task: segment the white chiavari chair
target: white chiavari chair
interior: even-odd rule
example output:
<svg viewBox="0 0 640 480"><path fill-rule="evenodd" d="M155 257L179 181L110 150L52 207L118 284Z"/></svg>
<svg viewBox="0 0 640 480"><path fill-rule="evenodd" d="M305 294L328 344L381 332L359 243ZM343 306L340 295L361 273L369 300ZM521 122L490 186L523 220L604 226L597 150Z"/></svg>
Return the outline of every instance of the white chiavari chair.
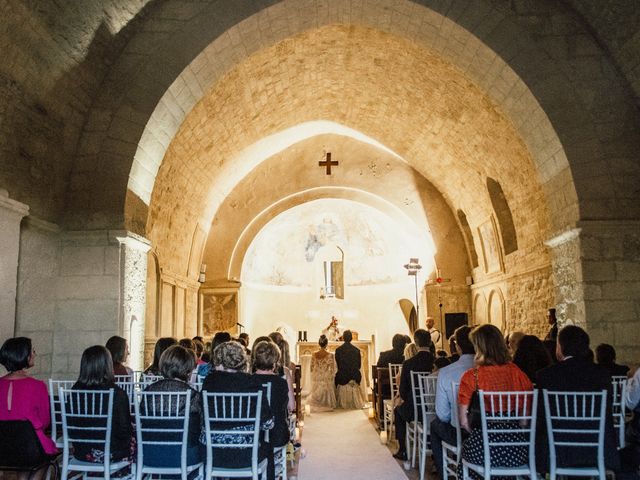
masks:
<svg viewBox="0 0 640 480"><path fill-rule="evenodd" d="M482 441L483 447L483 463L479 464L472 463L462 458L463 470L463 479L468 480L470 470L475 472L486 480L490 480L492 476L510 476L517 477L528 476L533 480L537 479L535 456L535 437L538 391L498 392L492 392L479 390L480 401ZM504 456L517 457L522 457L522 464L510 467L496 465L496 459Z"/></svg>

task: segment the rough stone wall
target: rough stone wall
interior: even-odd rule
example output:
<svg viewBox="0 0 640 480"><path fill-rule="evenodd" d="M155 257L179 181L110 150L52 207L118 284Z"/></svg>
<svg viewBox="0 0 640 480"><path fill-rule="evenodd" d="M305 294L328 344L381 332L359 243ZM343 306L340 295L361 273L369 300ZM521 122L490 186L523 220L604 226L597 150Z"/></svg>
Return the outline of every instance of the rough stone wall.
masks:
<svg viewBox="0 0 640 480"><path fill-rule="evenodd" d="M79 373L80 357L86 347L98 344L104 345L109 337L120 332L118 313L118 306L120 289L119 276L119 245L108 238L108 232L65 232L60 240L60 266L56 289L56 315L54 332L52 375L72 375Z"/></svg>
<svg viewBox="0 0 640 480"><path fill-rule="evenodd" d="M469 317L469 324L473 322L472 312L470 288L465 285L442 284L442 286L432 285L427 285L425 288L427 311L427 315L432 316L436 322L436 326L442 331L444 336L445 328L444 321L446 313L467 313ZM424 319L419 319L419 326L424 328ZM440 325L441 316L440 303L442 303L442 325ZM445 345L447 350L448 346Z"/></svg>
<svg viewBox="0 0 640 480"><path fill-rule="evenodd" d="M33 214L55 221L64 201L65 179L70 169L71 150L60 143L65 139L64 125L59 115L43 106L35 97L24 92L16 82L3 78L0 74L0 187L6 188L12 196L29 205Z"/></svg>
<svg viewBox="0 0 640 480"><path fill-rule="evenodd" d="M510 332L518 330L544 338L548 331L548 326L546 318L547 309L555 306L554 298L555 288L551 266L548 265L533 271L513 276L506 280L507 314L506 331Z"/></svg>
<svg viewBox="0 0 640 480"><path fill-rule="evenodd" d="M20 236L20 257L19 261L16 320L16 331L19 335L31 338L37 353L35 366L31 373L42 378L48 377L51 372L54 351L53 346L57 312L56 299L57 282L59 271L59 228L55 225L29 217L23 221Z"/></svg>
<svg viewBox="0 0 640 480"><path fill-rule="evenodd" d="M40 357L34 374L40 377L77 378L82 351L89 346L98 344L103 345L110 336L124 333L119 317L120 299L120 244L108 231L74 232L57 232L55 225L30 220L22 231L19 279L19 290L17 319L17 334L32 337Z"/></svg>
<svg viewBox="0 0 640 480"><path fill-rule="evenodd" d="M60 220L68 186L68 182L85 117L102 81L112 62L126 42L130 29L124 28L141 10L146 1L112 0L88 0L80 2L57 2L45 0L34 2L21 2L2 0L0 4L3 26L0 30L0 43L3 47L0 63L0 186L9 189L13 197L30 205L33 214L50 221ZM89 176L74 181L92 181Z"/></svg>
<svg viewBox="0 0 640 480"><path fill-rule="evenodd" d="M611 343L617 350L619 362L637 364L640 353L640 329L638 325L640 317L640 223L636 221L622 222L584 221L578 227L548 241L554 256L553 266L558 304L559 324L577 324L588 330L593 348L600 343Z"/></svg>
<svg viewBox="0 0 640 480"><path fill-rule="evenodd" d="M486 192L484 174L502 180L507 197L517 205L527 205L528 215L514 216L517 229L526 223L545 226L548 222L538 218L545 202L530 202L543 196L530 155L513 126L465 76L435 54L400 38L362 27L334 25L307 32L256 54L227 75L192 111L173 140L158 174L151 203L147 234L164 255L163 265L173 271L183 269L191 244L191 236L197 221L210 215L246 167L239 153L262 138L303 122L323 118L365 133L396 152L441 191L450 204L463 207L473 229L489 213L488 195L475 193ZM354 98L351 108L334 108L333 102L342 102ZM316 94L318 88L328 92L337 92L325 98ZM329 181L342 182L344 169ZM379 100L382 92L387 99L382 112ZM195 204L208 209L198 215ZM518 179L508 188L506 178ZM410 138L405 134L410 125L414 130ZM316 87L309 89L310 74ZM361 55L363 45L367 45L367 55ZM360 74L373 68L372 75ZM215 149L210 141L216 138ZM266 186L274 185L271 178ZM420 105L427 108L411 108Z"/></svg>
<svg viewBox="0 0 640 480"><path fill-rule="evenodd" d="M620 360L637 364L640 358L640 221L634 222L581 222L580 245L581 271L584 291L585 309L588 330L592 339L592 348L601 343L609 343L615 346Z"/></svg>
<svg viewBox="0 0 640 480"><path fill-rule="evenodd" d="M589 23L598 39L599 43L604 44L614 60L617 68L621 71L633 90L636 98L636 103L640 105L640 43L640 10L636 1L600 1L596 2L589 0L566 0ZM581 43L578 37L573 46L574 50L580 48Z"/></svg>

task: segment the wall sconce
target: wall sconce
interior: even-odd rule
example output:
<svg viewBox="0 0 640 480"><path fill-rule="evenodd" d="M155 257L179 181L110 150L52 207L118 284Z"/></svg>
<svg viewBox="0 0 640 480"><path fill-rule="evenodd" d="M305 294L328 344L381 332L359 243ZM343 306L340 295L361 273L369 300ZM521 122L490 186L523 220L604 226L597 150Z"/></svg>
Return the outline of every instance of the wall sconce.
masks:
<svg viewBox="0 0 640 480"><path fill-rule="evenodd" d="M206 271L207 265L205 264L201 264L200 273L199 272L198 282L200 283L204 283L206 280Z"/></svg>

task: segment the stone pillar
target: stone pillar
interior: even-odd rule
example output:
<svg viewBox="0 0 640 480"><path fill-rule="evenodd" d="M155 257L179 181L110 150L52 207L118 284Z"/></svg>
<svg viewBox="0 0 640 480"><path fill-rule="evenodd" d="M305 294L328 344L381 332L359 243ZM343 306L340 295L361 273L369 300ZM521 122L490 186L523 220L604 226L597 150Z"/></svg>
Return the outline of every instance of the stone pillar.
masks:
<svg viewBox="0 0 640 480"><path fill-rule="evenodd" d="M20 235L20 225L22 218L28 215L29 207L17 201L10 199L7 190L0 189L0 308L0 344L7 338L14 336L15 328L15 318L18 264Z"/></svg>
<svg viewBox="0 0 640 480"><path fill-rule="evenodd" d="M574 324L586 328L586 321L584 297L584 286L582 282L582 274L580 252L580 228L575 228L567 230L544 243L551 249L552 257L552 266L555 279L555 304L558 321L560 327L566 324Z"/></svg>
<svg viewBox="0 0 640 480"><path fill-rule="evenodd" d="M147 266L148 261L147 254L150 248L150 242L146 239L130 232L110 232L120 244L120 294L119 317L120 330L129 343L130 354L128 365L134 370L144 370L144 363L145 318L146 298Z"/></svg>
<svg viewBox="0 0 640 480"><path fill-rule="evenodd" d="M30 215L23 220L21 227L20 252L18 271L18 284L16 306L16 335L30 337L37 352L35 367L30 370L30 374L45 379L50 377L52 369L54 336L58 311L56 287L60 284L60 229L57 225Z"/></svg>
<svg viewBox="0 0 640 480"><path fill-rule="evenodd" d="M600 343L610 343L617 349L619 362L635 363L640 355L640 221L582 221L575 227L547 242L552 250L554 261L553 269L556 281L556 298L562 325L566 323L573 323L584 327L589 332L593 348Z"/></svg>
<svg viewBox="0 0 640 480"><path fill-rule="evenodd" d="M77 378L79 371L81 355L85 348L94 345L103 345L111 335L122 334L118 321L119 283L120 267L119 244L106 229L94 231L68 231L60 234L59 249L59 267L57 277L52 287L55 291L55 324L53 330L53 352L51 374L57 378Z"/></svg>

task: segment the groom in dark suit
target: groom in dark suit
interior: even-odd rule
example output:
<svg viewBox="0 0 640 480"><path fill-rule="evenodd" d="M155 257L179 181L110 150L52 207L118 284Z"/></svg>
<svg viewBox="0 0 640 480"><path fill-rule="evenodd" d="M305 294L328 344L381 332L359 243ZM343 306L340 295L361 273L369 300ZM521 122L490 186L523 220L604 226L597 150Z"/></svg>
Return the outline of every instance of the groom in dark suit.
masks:
<svg viewBox="0 0 640 480"><path fill-rule="evenodd" d="M359 384L361 381L361 361L360 350L351 344L352 338L352 331L346 330L343 334L344 343L335 350L335 358L337 366L337 372L335 378L335 385L346 385L352 380Z"/></svg>
<svg viewBox="0 0 640 480"><path fill-rule="evenodd" d="M590 340L588 334L580 327L570 325L565 327L559 332L556 353L559 362L543 369L538 372L536 385L540 390L538 405L538 418L536 436L536 460L539 472L549 472L549 455L545 420L544 401L542 397L542 390L575 392L596 391L607 390L607 399L604 444L604 458L606 468L618 472L620 471L620 458L618 453L616 437L613 424L612 409L612 388L611 377L608 371L599 365L594 364L590 357L589 344ZM558 453L558 466L579 466L596 465L594 449L585 448L581 451L561 449Z"/></svg>

